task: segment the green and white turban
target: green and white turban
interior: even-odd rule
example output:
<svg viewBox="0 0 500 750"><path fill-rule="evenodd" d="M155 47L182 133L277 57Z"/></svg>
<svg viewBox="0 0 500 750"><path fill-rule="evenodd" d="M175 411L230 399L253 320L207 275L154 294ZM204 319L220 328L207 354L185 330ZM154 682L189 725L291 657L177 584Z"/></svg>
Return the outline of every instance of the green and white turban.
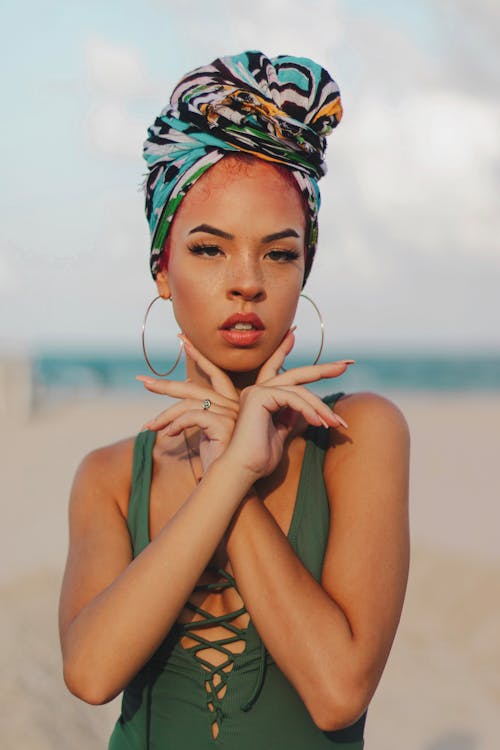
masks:
<svg viewBox="0 0 500 750"><path fill-rule="evenodd" d="M317 182L326 172L325 161L326 137L341 120L342 110L339 88L326 70L312 60L284 55L269 59L262 52L250 51L233 56L223 57L184 76L174 90L169 103L149 129L144 146L144 157L148 166L145 188L146 213L152 237L150 263L154 278L160 269L159 259L175 212L188 190L202 174L227 154L242 152L290 168L309 208L309 236L307 242L305 280L311 268L317 241L317 218L320 202L320 195Z"/></svg>

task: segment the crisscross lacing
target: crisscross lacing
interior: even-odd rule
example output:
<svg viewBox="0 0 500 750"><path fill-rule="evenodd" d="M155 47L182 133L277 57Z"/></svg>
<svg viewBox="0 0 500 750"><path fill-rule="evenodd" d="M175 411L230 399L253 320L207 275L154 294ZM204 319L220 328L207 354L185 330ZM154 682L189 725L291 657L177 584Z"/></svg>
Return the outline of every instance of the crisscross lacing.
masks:
<svg viewBox="0 0 500 750"><path fill-rule="evenodd" d="M224 717L222 700L226 692L230 673L234 666L235 655L244 652L246 645L246 627L239 627L233 621L248 613L244 606L217 617L189 600L184 607L197 615L197 619L190 622L179 624L180 641L186 650L191 653L206 672L205 686L207 691L207 707L213 715L212 734L214 739L218 736ZM236 582L233 576L223 569L209 567L209 571L218 575L221 580L210 583L203 583L196 586L193 593L204 592L221 594L226 590L232 588L237 592ZM216 626L224 628L229 634L225 637L211 639L203 636L203 631ZM215 664L203 657L203 651L215 650L222 656L221 663ZM186 645L191 641L195 645Z"/></svg>

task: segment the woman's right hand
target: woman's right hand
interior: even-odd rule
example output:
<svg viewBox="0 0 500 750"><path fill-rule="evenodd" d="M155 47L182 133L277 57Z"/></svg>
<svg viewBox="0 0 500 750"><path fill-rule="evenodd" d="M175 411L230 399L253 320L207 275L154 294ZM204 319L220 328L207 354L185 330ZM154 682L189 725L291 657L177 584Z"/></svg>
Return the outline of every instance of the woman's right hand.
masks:
<svg viewBox="0 0 500 750"><path fill-rule="evenodd" d="M200 444L200 456L204 473L213 461L220 456L229 443L237 420L240 406L240 395L229 376L206 357L182 333L180 336L186 353L201 371L208 376L210 386L193 383L188 379L184 381L165 380L146 376L137 376L138 380L151 392L179 399L177 403L164 410L143 425L143 429L148 429L170 436L174 436L189 428L197 428L201 431ZM280 368L294 344L293 331L289 331L275 351L262 367L260 373L264 379ZM202 405L206 400L210 400L210 407L203 410Z"/></svg>
<svg viewBox="0 0 500 750"><path fill-rule="evenodd" d="M189 340L183 337L186 353L209 378L212 388L187 381L169 381L138 377L149 390L182 399L177 403L146 423L145 427L173 436L193 427L201 429L200 452L204 473L213 461L220 456L229 445L236 425L242 449L240 457L245 466L255 472L257 478L271 473L279 462L285 441L298 418L302 417L304 423L329 427L348 426L319 398L301 384L337 376L343 373L353 361L347 361L296 368L282 373L278 372L294 343L293 331L289 331L270 358L261 367L256 384L245 389L239 394L228 376L197 350ZM239 417L241 404L245 404L245 417L241 426ZM210 409L201 409L205 398L211 401ZM238 462L238 453L233 452L233 457Z"/></svg>

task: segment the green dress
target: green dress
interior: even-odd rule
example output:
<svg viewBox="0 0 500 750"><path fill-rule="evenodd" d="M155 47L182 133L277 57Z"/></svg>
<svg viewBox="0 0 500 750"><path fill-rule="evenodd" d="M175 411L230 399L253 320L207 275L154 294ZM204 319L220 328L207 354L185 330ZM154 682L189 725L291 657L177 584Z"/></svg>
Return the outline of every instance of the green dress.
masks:
<svg viewBox="0 0 500 750"><path fill-rule="evenodd" d="M122 702L122 710L111 737L108 750L205 750L218 748L231 750L362 750L365 714L352 726L338 731L324 732L315 725L301 699L266 650L251 620L245 629L235 627L231 620L247 611L243 608L220 619L199 608L189 604L209 627L221 623L229 635L218 641L205 641L200 633L200 619L196 623L196 634L189 625L175 625L157 651L125 689ZM288 535L289 543L316 580L320 580L329 527L329 505L323 478L322 467L328 439L327 429L310 427L306 434L306 446L294 510ZM135 557L149 544L149 501L155 433L147 431L137 435L134 452L133 472L128 521ZM203 647L208 643L226 656L226 661L217 668L203 661ZM219 582L199 588L221 589L236 585L233 577L220 569ZM246 643L242 653L235 654L227 645L242 640ZM186 634L196 643L188 648L180 644L180 640ZM333 406L341 393L324 399ZM218 735L213 737L213 722L217 725Z"/></svg>

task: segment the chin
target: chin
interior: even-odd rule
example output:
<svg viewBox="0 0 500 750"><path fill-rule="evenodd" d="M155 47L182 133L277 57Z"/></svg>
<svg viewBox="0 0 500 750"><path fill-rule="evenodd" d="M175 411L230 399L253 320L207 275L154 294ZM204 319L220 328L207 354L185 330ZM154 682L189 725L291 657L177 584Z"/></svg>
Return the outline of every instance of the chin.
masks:
<svg viewBox="0 0 500 750"><path fill-rule="evenodd" d="M229 352L216 356L214 352L210 352L205 355L219 368L229 373L241 374L248 373L249 375L257 372L264 363L271 355L266 352L258 351L254 349L233 349Z"/></svg>

